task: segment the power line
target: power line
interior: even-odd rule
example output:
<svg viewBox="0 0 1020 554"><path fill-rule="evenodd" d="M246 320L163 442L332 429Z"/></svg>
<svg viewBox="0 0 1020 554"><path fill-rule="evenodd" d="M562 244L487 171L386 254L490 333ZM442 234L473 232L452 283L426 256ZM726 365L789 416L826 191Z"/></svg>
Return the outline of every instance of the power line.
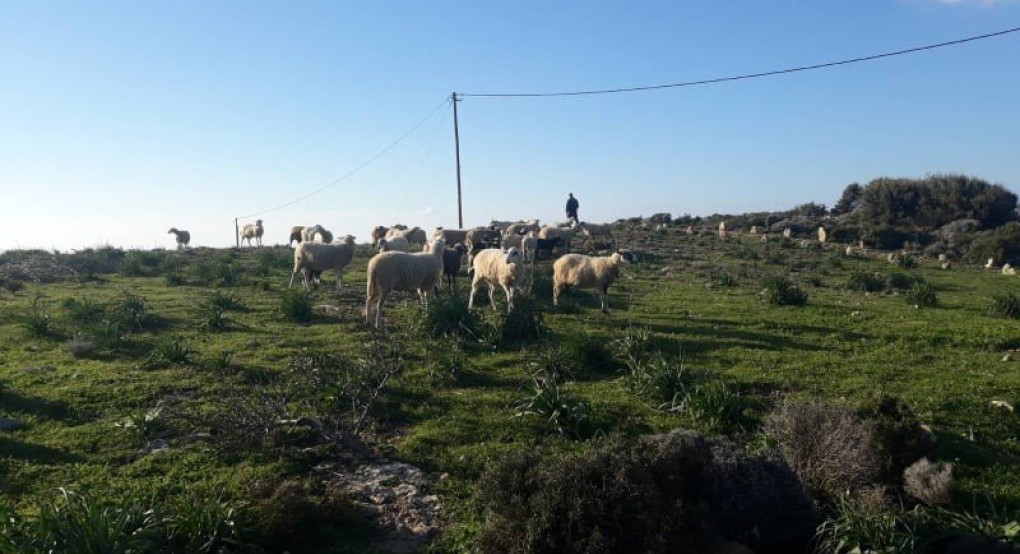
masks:
<svg viewBox="0 0 1020 554"><path fill-rule="evenodd" d="M445 97L441 102L424 117L416 123L409 129L384 148L364 162L333 181L298 198L268 209L239 217L238 219L245 219L277 211L318 194L336 185L357 173L385 154L401 142L408 136L436 114L450 99Z"/></svg>
<svg viewBox="0 0 1020 554"><path fill-rule="evenodd" d="M619 93L644 91L661 89L686 87L724 82L750 79L805 71L844 65L902 55L975 41L999 36L1020 31L1020 26L1001 31L933 44L901 50L837 61L789 68L764 72L657 85L581 91L530 93L459 93L458 97L541 97L574 96Z"/></svg>

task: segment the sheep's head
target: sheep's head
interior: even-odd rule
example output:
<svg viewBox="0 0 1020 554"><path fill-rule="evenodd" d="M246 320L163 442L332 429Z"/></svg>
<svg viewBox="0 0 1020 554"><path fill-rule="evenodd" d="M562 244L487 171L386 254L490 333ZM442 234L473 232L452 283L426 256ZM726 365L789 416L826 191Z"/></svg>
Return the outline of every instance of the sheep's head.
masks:
<svg viewBox="0 0 1020 554"><path fill-rule="evenodd" d="M453 250L457 252L459 255L463 255L466 251L466 247L462 244L461 243L457 243L453 248Z"/></svg>
<svg viewBox="0 0 1020 554"><path fill-rule="evenodd" d="M385 252L387 249L387 243L386 239L382 238L380 239L379 239L376 246L378 251L381 252Z"/></svg>
<svg viewBox="0 0 1020 554"><path fill-rule="evenodd" d="M168 234L174 234L178 232L179 231L175 228L173 227L169 229Z"/></svg>
<svg viewBox="0 0 1020 554"><path fill-rule="evenodd" d="M256 220L256 226L261 226L263 222L261 219Z"/></svg>
<svg viewBox="0 0 1020 554"><path fill-rule="evenodd" d="M633 263L637 262L637 256L632 252L628 250L624 249L619 249L616 253L623 262L628 263Z"/></svg>
<svg viewBox="0 0 1020 554"><path fill-rule="evenodd" d="M515 247L510 247L507 251L505 255L505 261L507 264L520 263L522 259L521 253L519 249Z"/></svg>
<svg viewBox="0 0 1020 554"><path fill-rule="evenodd" d="M440 253L445 250L446 242L444 238L438 236L433 242L431 246L431 253L435 254L436 253Z"/></svg>

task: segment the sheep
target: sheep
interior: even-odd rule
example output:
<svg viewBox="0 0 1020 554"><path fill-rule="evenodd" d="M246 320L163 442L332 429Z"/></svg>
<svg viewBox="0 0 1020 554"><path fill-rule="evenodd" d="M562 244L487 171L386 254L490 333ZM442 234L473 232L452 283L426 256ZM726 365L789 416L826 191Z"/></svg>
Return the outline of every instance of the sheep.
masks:
<svg viewBox="0 0 1020 554"><path fill-rule="evenodd" d="M496 248L482 250L474 258L469 272L472 276L472 285L469 300L468 309L473 308L473 302L476 292L484 285L488 285L490 302L493 310L497 310L495 299L495 288L498 284L505 292L507 299L507 308L508 314L513 308L513 300L516 284L521 278L521 267L522 257L519 249L512 247L506 252Z"/></svg>
<svg viewBox="0 0 1020 554"><path fill-rule="evenodd" d="M719 224L718 229L718 237L722 239L728 238L727 237L727 231L725 221L721 221Z"/></svg>
<svg viewBox="0 0 1020 554"><path fill-rule="evenodd" d="M316 225L302 228L301 234L302 242L310 242L314 241L327 244L333 241L333 234L317 223Z"/></svg>
<svg viewBox="0 0 1020 554"><path fill-rule="evenodd" d="M626 250L618 250L610 256L592 257L579 254L567 254L558 259L553 265L553 305L558 305L558 299L563 290L568 287L587 288L596 288L599 294L602 313L609 313L607 302L608 288L618 276L621 263L631 263L637 260L634 254Z"/></svg>
<svg viewBox="0 0 1020 554"><path fill-rule="evenodd" d="M535 254L537 247L538 239L533 232L525 236L515 235L509 235L502 240L502 250L507 251L511 248L516 248L521 251L522 261L534 263Z"/></svg>
<svg viewBox="0 0 1020 554"><path fill-rule="evenodd" d="M252 246L252 240L254 238L257 246L262 246L262 238L264 231L261 218L253 224L249 223L244 225L240 232L240 237L241 241L247 241L249 247Z"/></svg>
<svg viewBox="0 0 1020 554"><path fill-rule="evenodd" d="M517 222L507 221L491 220L489 226L494 227L499 229L501 233L505 232L507 228Z"/></svg>
<svg viewBox="0 0 1020 554"><path fill-rule="evenodd" d="M1000 270L1003 275L1016 275L1016 269L1012 267L1010 263L1005 263Z"/></svg>
<svg viewBox="0 0 1020 554"><path fill-rule="evenodd" d="M443 268L443 259L446 243L441 237L434 240L427 251L416 253L392 252L383 252L370 259L367 269L367 288L365 313L366 323L371 323L371 313L372 303L376 305L374 326L379 329L383 302L392 291L407 291L416 290L423 305L427 307L428 293L438 284Z"/></svg>
<svg viewBox="0 0 1020 554"><path fill-rule="evenodd" d="M822 226L819 226L818 231L818 241L823 244L827 242L827 233L826 229Z"/></svg>
<svg viewBox="0 0 1020 554"><path fill-rule="evenodd" d="M685 231L686 234L689 235L694 235L695 233L694 229L692 225L688 225Z"/></svg>
<svg viewBox="0 0 1020 554"><path fill-rule="evenodd" d="M466 249L464 245L457 244L452 247L445 247L443 255L443 277L448 287L456 291L456 278L459 272Z"/></svg>
<svg viewBox="0 0 1020 554"><path fill-rule="evenodd" d="M440 226L435 229L433 236L433 238L442 237L447 244L451 245L461 243L461 244L465 243L468 230L462 229L445 229Z"/></svg>
<svg viewBox="0 0 1020 554"><path fill-rule="evenodd" d="M376 226L370 233L371 242L373 246L377 244L379 240L385 238L390 229L389 227L381 226Z"/></svg>
<svg viewBox="0 0 1020 554"><path fill-rule="evenodd" d="M424 230L418 227L399 229L401 228L395 227L388 230L383 238L390 239L397 237L405 239L408 243L424 245L428 241Z"/></svg>
<svg viewBox="0 0 1020 554"><path fill-rule="evenodd" d="M984 267L987 269L992 269L995 267L995 263L994 258L989 258L987 262Z"/></svg>
<svg viewBox="0 0 1020 554"><path fill-rule="evenodd" d="M577 233L576 229L570 228L546 226L541 229L538 234L538 238L548 240L559 238L563 248L569 250L571 241Z"/></svg>
<svg viewBox="0 0 1020 554"><path fill-rule="evenodd" d="M464 240L469 252L474 252L486 248L492 248L498 246L502 237L502 234L497 227L489 226L491 227L477 227L469 229Z"/></svg>
<svg viewBox="0 0 1020 554"><path fill-rule="evenodd" d="M406 238L399 236L381 239L377 242L377 248L379 252L395 251L406 252L410 251L410 245Z"/></svg>
<svg viewBox="0 0 1020 554"><path fill-rule="evenodd" d="M783 236L786 238L790 238L792 235L792 228L788 227L785 227L783 231Z"/></svg>
<svg viewBox="0 0 1020 554"><path fill-rule="evenodd" d="M299 244L303 241L302 231L306 228L304 226L296 225L291 228L288 246L292 246L295 241Z"/></svg>
<svg viewBox="0 0 1020 554"><path fill-rule="evenodd" d="M308 290L310 282L325 270L335 270L337 274L337 291L342 293L342 279L345 268L352 260L355 248L353 236L348 235L343 237L335 244L329 244L314 242L301 242L294 252L294 264L290 281L288 288L292 288L296 274L301 271L304 288Z"/></svg>
<svg viewBox="0 0 1020 554"><path fill-rule="evenodd" d="M563 237L556 237L558 238L546 239L538 238L535 242L535 246L534 257L535 259L539 258L541 253L546 253L542 256L546 255L551 258L553 254L554 249L562 246Z"/></svg>
<svg viewBox="0 0 1020 554"><path fill-rule="evenodd" d="M515 235L523 235L533 231L537 233L540 229L539 223L539 219L534 219L527 222L514 223L505 229L504 234L506 236Z"/></svg>
<svg viewBox="0 0 1020 554"><path fill-rule="evenodd" d="M185 230L179 230L175 227L169 228L168 234L174 234L176 239L177 248L182 249L186 248L190 242L190 233Z"/></svg>
<svg viewBox="0 0 1020 554"><path fill-rule="evenodd" d="M591 249L594 250L595 246L596 236L606 237L615 244L612 234L612 226L609 224L595 224L584 222L582 222L579 226L581 233L588 237L591 242Z"/></svg>
<svg viewBox="0 0 1020 554"><path fill-rule="evenodd" d="M938 256L938 261L941 262L939 263L948 261L946 254L942 253L941 252Z"/></svg>
<svg viewBox="0 0 1020 554"><path fill-rule="evenodd" d="M758 233L759 231L757 226L756 225L752 225L749 232L750 235L758 235Z"/></svg>

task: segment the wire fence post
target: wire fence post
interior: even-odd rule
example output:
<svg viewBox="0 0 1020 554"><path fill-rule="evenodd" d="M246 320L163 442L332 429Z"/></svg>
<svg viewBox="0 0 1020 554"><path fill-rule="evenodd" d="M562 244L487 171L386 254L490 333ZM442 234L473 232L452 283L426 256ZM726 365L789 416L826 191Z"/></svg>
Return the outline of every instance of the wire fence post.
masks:
<svg viewBox="0 0 1020 554"><path fill-rule="evenodd" d="M238 218L235 218L234 223L235 221L235 232L234 234L236 246L238 249L240 246L240 242L239 229Z"/></svg>
<svg viewBox="0 0 1020 554"><path fill-rule="evenodd" d="M456 171L457 187L458 219L458 229L464 229L462 209L461 176L460 154L459 141L459 128L457 106L458 98L456 92L452 92L450 97L453 105L455 140Z"/></svg>

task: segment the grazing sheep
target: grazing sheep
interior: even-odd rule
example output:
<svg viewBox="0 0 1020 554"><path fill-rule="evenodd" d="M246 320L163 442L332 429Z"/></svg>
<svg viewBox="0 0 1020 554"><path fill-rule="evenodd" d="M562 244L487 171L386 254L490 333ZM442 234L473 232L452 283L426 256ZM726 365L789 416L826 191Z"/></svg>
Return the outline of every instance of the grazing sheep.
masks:
<svg viewBox="0 0 1020 554"><path fill-rule="evenodd" d="M823 244L827 242L827 232L825 228L821 226L819 226L818 231L818 241Z"/></svg>
<svg viewBox="0 0 1020 554"><path fill-rule="evenodd" d="M1016 275L1016 269L1012 267L1008 262L1002 266L1001 271L1002 275Z"/></svg>
<svg viewBox="0 0 1020 554"><path fill-rule="evenodd" d="M305 228L305 226L296 225L298 226L292 226L290 233L288 246L292 246L295 241L299 244L304 241L303 240L302 232Z"/></svg>
<svg viewBox="0 0 1020 554"><path fill-rule="evenodd" d="M461 244L457 244L452 247L445 247L443 255L443 278L448 287L456 291L456 278L461 267L464 254L466 250L465 246Z"/></svg>
<svg viewBox="0 0 1020 554"><path fill-rule="evenodd" d="M517 235L523 235L533 231L537 233L540 229L538 218L527 222L523 222L515 223L506 228L504 232L504 236Z"/></svg>
<svg viewBox="0 0 1020 554"><path fill-rule="evenodd" d="M694 229L692 225L688 225L685 231L686 234L689 235L693 235L695 234Z"/></svg>
<svg viewBox="0 0 1020 554"><path fill-rule="evenodd" d="M474 258L469 272L473 278L468 307L471 310L476 292L484 285L488 285L490 302L493 310L497 309L495 298L495 285L502 287L506 295L508 304L507 308L508 314L513 308L513 298L517 282L521 280L521 264L522 260L521 251L512 246L508 251L504 252L499 248L481 250Z"/></svg>
<svg viewBox="0 0 1020 554"><path fill-rule="evenodd" d="M468 248L468 251L476 251L487 248L493 248L498 246L502 237L501 231L497 227L492 226L488 227L476 227L468 230L465 239L465 244Z"/></svg>
<svg viewBox="0 0 1020 554"><path fill-rule="evenodd" d="M371 243L373 246L377 244L379 240L385 238L390 229L389 227L381 226L377 226L371 231L370 235Z"/></svg>
<svg viewBox="0 0 1020 554"><path fill-rule="evenodd" d="M538 232L538 238L548 240L559 238L563 248L569 250L571 241L577 233L577 229L571 228L545 226Z"/></svg>
<svg viewBox="0 0 1020 554"><path fill-rule="evenodd" d="M301 232L301 242L310 242L331 243L333 240L333 234L322 226L318 224L312 226L303 228Z"/></svg>
<svg viewBox="0 0 1020 554"><path fill-rule="evenodd" d="M562 237L547 239L538 238L535 242L534 258L536 259L540 257L552 257L554 249L561 247L563 243Z"/></svg>
<svg viewBox="0 0 1020 554"><path fill-rule="evenodd" d="M494 227L499 229L501 233L504 233L509 226L519 222L507 221L491 220L489 226Z"/></svg>
<svg viewBox="0 0 1020 554"><path fill-rule="evenodd" d="M752 235L758 235L758 227L754 225L750 228L749 234Z"/></svg>
<svg viewBox="0 0 1020 554"><path fill-rule="evenodd" d="M983 266L987 269L992 269L995 267L994 258L989 258L985 266Z"/></svg>
<svg viewBox="0 0 1020 554"><path fill-rule="evenodd" d="M792 235L792 228L788 227L783 229L783 236L789 239Z"/></svg>
<svg viewBox="0 0 1020 554"><path fill-rule="evenodd" d="M844 251L846 257L854 257L855 255L855 251L853 246L852 245L848 245L845 249L845 253Z"/></svg>
<svg viewBox="0 0 1020 554"><path fill-rule="evenodd" d="M311 281L326 270L335 270L337 274L337 292L342 291L342 278L345 268L352 260L355 248L353 236L348 235L343 237L335 244L330 244L314 242L303 242L299 244L294 253L294 264L290 281L288 288L292 287L296 275L300 270L304 287L307 290Z"/></svg>
<svg viewBox="0 0 1020 554"><path fill-rule="evenodd" d="M443 268L443 257L445 250L445 240L437 237L427 250L419 253L389 252L381 253L370 259L367 270L367 289L365 315L367 324L372 322L371 313L373 302L376 306L374 326L379 329L383 302L392 291L417 291L419 300L427 307L428 293L438 284Z"/></svg>
<svg viewBox="0 0 1020 554"><path fill-rule="evenodd" d="M262 237L264 233L264 229L261 218L253 224L249 223L244 225L240 232L240 237L242 242L247 241L249 247L252 246L252 240L254 239L257 246L262 246Z"/></svg>
<svg viewBox="0 0 1020 554"><path fill-rule="evenodd" d="M403 236L395 236L388 238L380 239L377 244L377 248L379 252L397 251L402 252L408 252L410 248L409 242Z"/></svg>
<svg viewBox="0 0 1020 554"><path fill-rule="evenodd" d="M609 240L613 241L615 246L615 240L612 234L612 226L609 224L595 224L583 222L578 226L582 234L589 238L591 242L591 249L594 250L596 243L596 237L604 237Z"/></svg>
<svg viewBox="0 0 1020 554"><path fill-rule="evenodd" d="M190 233L185 230L179 230L175 227L169 228L168 234L174 234L176 239L177 248L182 249L186 248L190 242Z"/></svg>
<svg viewBox="0 0 1020 554"><path fill-rule="evenodd" d="M450 245L457 244L465 244L468 230L464 229L445 229L440 226L435 229L433 236L433 238L442 237L446 243Z"/></svg>
<svg viewBox="0 0 1020 554"><path fill-rule="evenodd" d="M941 263L941 269L946 270L951 269L952 265L950 261L949 262L948 260Z"/></svg>
<svg viewBox="0 0 1020 554"><path fill-rule="evenodd" d="M558 297L566 287L589 288L597 288L601 304L601 310L604 314L609 312L607 302L608 288L619 275L619 268L621 263L633 263L636 259L634 254L626 250L619 250L610 256L592 257L579 254L567 254L558 259L553 265L553 304L558 305Z"/></svg>

